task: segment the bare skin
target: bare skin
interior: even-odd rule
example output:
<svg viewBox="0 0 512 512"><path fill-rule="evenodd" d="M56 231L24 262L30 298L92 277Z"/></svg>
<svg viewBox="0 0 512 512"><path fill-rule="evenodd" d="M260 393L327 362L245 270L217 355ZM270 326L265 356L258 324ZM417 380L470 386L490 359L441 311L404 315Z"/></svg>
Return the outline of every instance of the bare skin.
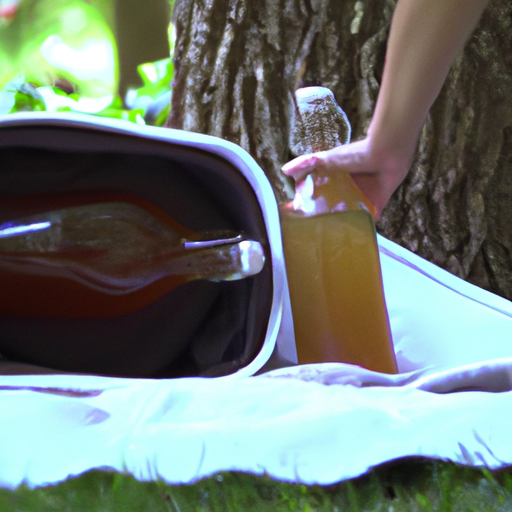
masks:
<svg viewBox="0 0 512 512"><path fill-rule="evenodd" d="M327 151L299 157L286 164L282 171L299 182L316 169L321 168L334 172L339 170L349 172L364 194L372 201L380 215L391 196L402 182L409 170L422 126L429 110L440 91L453 61L474 29L489 0L398 0L391 27L382 83L373 117L365 139Z"/></svg>

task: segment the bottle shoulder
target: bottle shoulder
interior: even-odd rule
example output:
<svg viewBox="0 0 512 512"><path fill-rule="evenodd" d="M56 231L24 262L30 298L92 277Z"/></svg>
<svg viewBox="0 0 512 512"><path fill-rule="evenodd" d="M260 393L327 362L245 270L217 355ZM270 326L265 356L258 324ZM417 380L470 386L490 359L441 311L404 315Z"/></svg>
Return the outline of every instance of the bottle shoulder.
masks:
<svg viewBox="0 0 512 512"><path fill-rule="evenodd" d="M329 174L317 172L307 176L304 181L297 185L295 196L293 200L280 206L281 216L293 218L309 217L347 211L368 211L375 219L376 211L372 203L364 196L348 173L344 172L331 173Z"/></svg>

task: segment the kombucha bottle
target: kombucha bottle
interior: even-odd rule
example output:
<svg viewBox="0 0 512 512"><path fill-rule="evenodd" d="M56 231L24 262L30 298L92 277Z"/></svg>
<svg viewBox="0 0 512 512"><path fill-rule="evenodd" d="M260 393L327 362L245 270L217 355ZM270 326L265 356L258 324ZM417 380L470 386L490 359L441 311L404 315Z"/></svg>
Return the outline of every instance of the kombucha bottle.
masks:
<svg viewBox="0 0 512 512"><path fill-rule="evenodd" d="M139 198L119 194L98 193L81 195L64 195L52 197L10 198L0 199L0 316L79 318L93 318L112 317L130 313L150 304L181 284L196 279L219 281L242 279L258 273L262 270L265 258L261 244L229 231L194 233L179 224L157 207Z"/></svg>
<svg viewBox="0 0 512 512"><path fill-rule="evenodd" d="M372 205L362 194L347 172L327 174L316 171L297 186L295 200L279 206L285 258L289 286L298 358L299 364L326 362L346 362L384 373L396 373L397 369L384 297ZM309 88L298 92L298 103L303 122L315 117L308 108L311 103L321 104L323 110L338 109L331 92L323 88ZM316 117L314 126L308 125L299 127L303 136L310 131L326 130L321 115ZM316 151L329 149L333 144L328 142L308 150Z"/></svg>

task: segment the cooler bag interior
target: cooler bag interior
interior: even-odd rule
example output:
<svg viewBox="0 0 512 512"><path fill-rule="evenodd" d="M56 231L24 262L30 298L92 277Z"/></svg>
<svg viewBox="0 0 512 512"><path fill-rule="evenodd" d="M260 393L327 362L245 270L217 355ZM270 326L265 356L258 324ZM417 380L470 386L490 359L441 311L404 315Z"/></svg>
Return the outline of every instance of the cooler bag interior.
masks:
<svg viewBox="0 0 512 512"><path fill-rule="evenodd" d="M96 126L92 123L54 122L23 122L4 125L0 131L0 201L30 195L73 194L79 192L110 191L139 197L150 202L187 228L198 232L224 230L235 231L261 243L265 251L266 261L263 270L255 276L236 281L218 282L199 280L188 282L168 292L164 297L133 313L111 318L58 318L10 317L0 312L0 353L6 359L45 367L58 371L132 377L170 377L220 375L233 373L251 362L265 343L273 296L272 259L262 208L251 185L232 162L200 147Z"/></svg>

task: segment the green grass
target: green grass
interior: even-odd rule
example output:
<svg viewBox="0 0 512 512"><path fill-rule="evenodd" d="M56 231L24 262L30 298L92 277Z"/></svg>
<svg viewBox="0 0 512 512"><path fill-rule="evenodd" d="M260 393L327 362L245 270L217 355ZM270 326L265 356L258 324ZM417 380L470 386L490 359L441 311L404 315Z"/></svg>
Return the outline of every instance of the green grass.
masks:
<svg viewBox="0 0 512 512"><path fill-rule="evenodd" d="M253 512L359 512L458 511L463 512L512 511L512 474L506 471L492 473L487 470L468 468L445 462L418 460L404 460L381 466L363 477L330 486L307 486L277 482L269 478L237 473L222 473L191 485L171 486L161 482L138 482L132 476L96 471L92 471L57 485L34 489L22 486L15 491L0 489L0 512L16 511L61 512L72 511L103 512L107 511L196 512L230 512L234 511Z"/></svg>

